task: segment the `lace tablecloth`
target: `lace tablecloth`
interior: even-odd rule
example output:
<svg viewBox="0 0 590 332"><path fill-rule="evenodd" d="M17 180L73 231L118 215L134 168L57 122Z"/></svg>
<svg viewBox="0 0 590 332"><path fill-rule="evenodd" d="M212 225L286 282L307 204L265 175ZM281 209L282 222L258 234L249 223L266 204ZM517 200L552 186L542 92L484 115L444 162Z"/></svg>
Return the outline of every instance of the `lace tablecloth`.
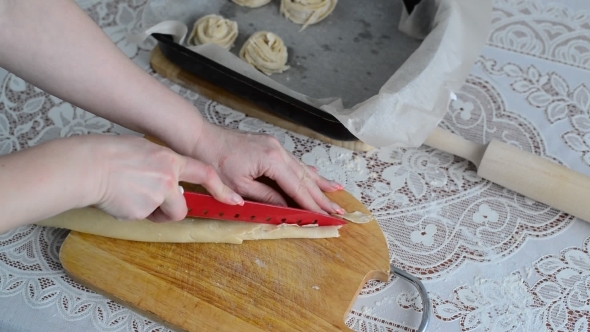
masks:
<svg viewBox="0 0 590 332"><path fill-rule="evenodd" d="M209 121L248 131L269 133L278 137L286 149L319 168L321 173L338 181L370 207L386 234L393 263L422 279L431 296L434 316L428 331L588 331L590 314L590 224L549 208L477 177L473 166L463 159L425 147L414 149L386 149L365 153L357 153L322 143L251 118L179 87L153 74L173 90L194 103ZM564 164L590 176L590 4L587 0L555 2L524 0L495 0L489 39L467 81L450 106L441 126L475 142L484 143L494 138ZM58 260L59 248L68 232L29 225L0 235L0 331L168 331L162 327L79 285L66 276ZM10 153L50 139L88 133L126 133L124 129L43 92L10 73L2 71L0 75L0 154ZM422 311L421 303L412 285L394 277L389 283L372 282L364 288L346 322L355 331L412 331L417 327ZM150 72L148 56L155 43L149 41L139 46L127 43L125 36L142 28L138 26L145 0L78 0L80 4L129 58Z"/></svg>

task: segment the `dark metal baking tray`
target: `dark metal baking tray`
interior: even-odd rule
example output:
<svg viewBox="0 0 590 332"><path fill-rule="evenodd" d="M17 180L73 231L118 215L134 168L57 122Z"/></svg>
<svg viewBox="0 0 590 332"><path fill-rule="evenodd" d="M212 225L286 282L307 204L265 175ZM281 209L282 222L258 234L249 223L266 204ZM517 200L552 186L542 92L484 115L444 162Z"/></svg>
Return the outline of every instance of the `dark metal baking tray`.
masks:
<svg viewBox="0 0 590 332"><path fill-rule="evenodd" d="M186 71L231 93L243 98L268 111L299 125L306 127L332 139L343 141L354 141L358 140L333 116L318 108L265 85L230 69L208 58L175 43L169 35L153 34L164 56L170 61ZM331 87L336 88L340 85L353 86L358 95L351 99L350 89L339 89L345 103L359 102L377 93L378 89L399 65L399 60L409 55L416 42L407 50L396 52L400 47L389 48L393 58L398 59L392 62L391 72L382 67L371 68L373 78L368 63L357 60L347 64L348 77L356 77L356 80L340 80ZM323 85L306 78L305 67L312 67L312 63L303 64L307 58L303 55L314 56L313 52L309 54L293 55L293 48L289 50L293 75L277 75L277 81L303 93L319 93L313 98L324 97L329 93L325 87L330 80L323 79ZM368 28L372 25L367 21L382 10L391 14L397 8L402 9L401 1L397 0L387 6L382 3L367 7L359 5L358 10L364 8L368 12L358 12L355 24L360 22L364 30L350 41L352 48L367 47L373 38ZM204 13L219 10L229 17L239 19L234 11L245 11L228 2L224 4L208 3L198 10ZM250 22L247 26L244 22L257 18L256 23L263 19L276 19L275 15L265 15L261 12L256 16L248 16L256 14L246 10L244 14L249 20L242 20L242 26L246 29L243 38L248 35L248 30L256 30ZM402 34L391 31L384 37L391 38L390 43L409 43L410 38ZM335 22L344 22L354 13L350 9L335 14ZM379 26L393 30L398 18L392 18L388 23L374 22ZM407 10L411 11L421 0L402 0ZM324 33L334 33L336 28L329 23L313 29L325 29ZM286 24L282 25L276 22L266 22L276 28L294 28ZM292 38L291 43L301 42L301 35L295 32L296 38ZM368 62L374 53L368 55L360 52L357 57L367 57ZM282 34L288 37L294 33L289 30L282 30ZM354 8L352 3L342 3L343 8ZM372 33L384 32L373 27ZM316 65L314 70L321 70L321 68ZM272 12L276 9L270 8L265 9ZM385 40L374 41L378 44ZM332 51L326 55L335 55ZM194 17L184 20L192 21ZM368 76L364 77L365 71Z"/></svg>
<svg viewBox="0 0 590 332"><path fill-rule="evenodd" d="M296 124L306 127L330 138L343 141L354 141L358 139L347 130L336 118L322 110L296 99L240 74L178 44L173 41L172 36L160 34L151 35L158 41L158 45L164 56L170 61L189 73L220 87L235 95L245 99L266 110L284 118Z"/></svg>

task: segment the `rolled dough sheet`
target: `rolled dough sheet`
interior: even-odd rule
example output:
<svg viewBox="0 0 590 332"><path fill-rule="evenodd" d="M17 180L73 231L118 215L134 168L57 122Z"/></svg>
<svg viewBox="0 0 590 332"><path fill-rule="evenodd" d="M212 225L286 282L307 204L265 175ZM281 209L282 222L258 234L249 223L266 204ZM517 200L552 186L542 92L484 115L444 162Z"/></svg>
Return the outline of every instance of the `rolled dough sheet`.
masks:
<svg viewBox="0 0 590 332"><path fill-rule="evenodd" d="M148 220L130 221L120 221L98 209L92 208L83 208L68 211L35 224L42 226L63 228L96 235L133 241L152 242L185 243L195 242L208 243L223 243L240 244L245 240L261 240L291 238L309 238L313 239L338 237L340 226L306 227L287 225L275 225L229 221L220 221L208 219L192 219L188 218L182 221L165 223L155 223Z"/></svg>

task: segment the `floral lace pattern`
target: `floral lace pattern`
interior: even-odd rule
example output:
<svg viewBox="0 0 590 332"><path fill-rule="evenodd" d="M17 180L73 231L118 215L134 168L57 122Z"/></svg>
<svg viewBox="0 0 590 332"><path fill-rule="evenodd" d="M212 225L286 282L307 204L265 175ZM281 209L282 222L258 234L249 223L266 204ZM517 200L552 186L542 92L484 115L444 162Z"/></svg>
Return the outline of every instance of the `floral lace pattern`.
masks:
<svg viewBox="0 0 590 332"><path fill-rule="evenodd" d="M475 167L465 160L425 146L415 149L381 149L368 152L354 152L319 142L250 117L191 92L155 74L149 67L149 53L154 46L153 39L137 46L128 42L125 35L141 30L139 23L146 0L78 0L79 4L129 58L171 89L194 104L208 121L240 130L275 135L288 151L319 169L320 174L338 181L370 208L386 235L393 264L423 279L432 298L433 330L490 331L587 331L590 310L590 237L574 242L567 240L590 231L590 225L478 177ZM572 8L565 5L531 0L495 0L491 31L488 42L465 84L451 104L440 126L474 142L483 143L496 139L590 175L590 8ZM138 331L163 331L167 329L72 281L60 266L58 252L68 232L29 225L0 235L0 308L9 303L36 312L56 312L65 330ZM130 133L123 128L45 93L10 73L0 72L0 154L11 153L55 138L93 133L106 134ZM424 309L417 292L404 281L392 276L388 283L370 281L363 289L345 323L355 331L413 331ZM524 265L525 271L516 271L511 264ZM557 247L545 246L546 241L562 243Z"/></svg>
<svg viewBox="0 0 590 332"><path fill-rule="evenodd" d="M547 255L532 263L534 271L542 278L530 287L519 273L509 275L500 280L477 277L473 285L459 287L454 290L450 300L444 300L436 294L433 299L435 316L444 321L459 320L463 331L470 331L481 325L495 331L587 331L589 327L588 322L590 318L590 237L587 237L581 247L570 247L563 250L557 255Z"/></svg>
<svg viewBox="0 0 590 332"><path fill-rule="evenodd" d="M547 322L554 331L564 329L578 331L588 331L588 320L590 316L590 285L589 281L590 275L590 238L587 238L581 249L574 247L563 250L559 256L545 256L534 263L535 271L541 275L542 279L533 286L532 293L537 295L546 309L545 317Z"/></svg>
<svg viewBox="0 0 590 332"><path fill-rule="evenodd" d="M532 106L543 111L548 122L552 125L566 125L570 128L562 133L561 138L566 145L578 154L585 165L590 166L590 90L587 84L583 83L570 87L566 79L556 72L542 73L533 64L527 68L522 68L512 63L506 63L501 66L492 59L482 58L479 62L490 75L504 75L514 80L510 85L513 91L523 95L528 103Z"/></svg>
<svg viewBox="0 0 590 332"><path fill-rule="evenodd" d="M590 10L573 10L564 4L554 2L543 4L537 1L519 0L495 0L492 21L492 32L489 36L488 45L507 50L549 60L571 66L582 68L586 70L590 69L590 24Z"/></svg>
<svg viewBox="0 0 590 332"><path fill-rule="evenodd" d="M460 318L462 330L467 331L472 330L479 326L483 326L493 331L541 331L545 330L542 311L539 307L535 297L519 275L510 275L501 280L493 280L482 278L476 278L475 285L468 287L459 287L453 291L453 301L444 301L439 298L434 298L435 315L442 320L454 320Z"/></svg>

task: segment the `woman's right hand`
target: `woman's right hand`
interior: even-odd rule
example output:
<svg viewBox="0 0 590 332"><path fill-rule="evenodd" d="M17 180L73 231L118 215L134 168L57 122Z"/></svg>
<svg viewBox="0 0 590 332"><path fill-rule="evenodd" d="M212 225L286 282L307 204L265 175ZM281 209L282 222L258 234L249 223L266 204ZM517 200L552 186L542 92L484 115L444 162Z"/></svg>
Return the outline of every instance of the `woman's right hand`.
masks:
<svg viewBox="0 0 590 332"><path fill-rule="evenodd" d="M134 220L147 218L155 222L174 221L182 220L187 214L186 201L179 188L179 181L203 185L214 198L229 205L243 204L243 199L223 183L217 173L212 167L194 159L177 154L170 149L153 143L143 138L131 136L105 136L92 135L84 137L89 141L92 151L92 166L98 174L92 186L95 201L93 205L121 220Z"/></svg>

